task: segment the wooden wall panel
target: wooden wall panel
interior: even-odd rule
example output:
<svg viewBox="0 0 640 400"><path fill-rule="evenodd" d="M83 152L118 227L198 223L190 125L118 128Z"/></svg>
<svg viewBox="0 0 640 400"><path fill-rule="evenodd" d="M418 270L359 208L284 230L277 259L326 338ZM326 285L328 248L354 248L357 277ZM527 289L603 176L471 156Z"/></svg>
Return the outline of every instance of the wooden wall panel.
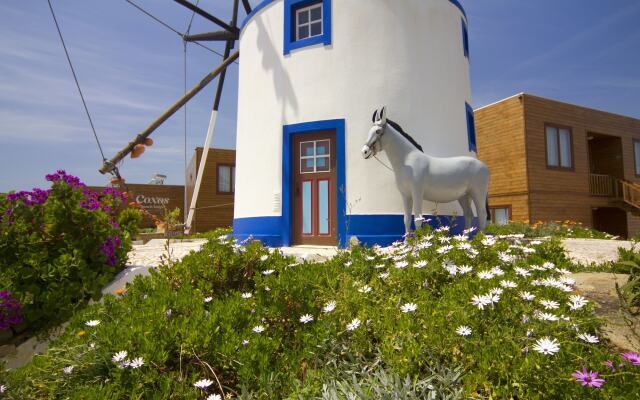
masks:
<svg viewBox="0 0 640 400"><path fill-rule="evenodd" d="M478 158L487 164L490 170L491 176L489 192L489 202L491 206L512 205L512 219L518 221L529 220L529 211L527 197L528 186L526 157L527 151L524 138L524 113L522 103L518 95L495 104L479 109L474 113L475 118Z"/></svg>
<svg viewBox="0 0 640 400"><path fill-rule="evenodd" d="M205 169L192 226L191 232L203 232L222 227L231 227L233 222L233 212L234 194L221 194L217 193L217 164L235 165L235 150L219 149L210 149L208 155ZM188 204L190 205L198 169L202 156L203 148L198 147L195 151L188 168L187 173L187 190Z"/></svg>

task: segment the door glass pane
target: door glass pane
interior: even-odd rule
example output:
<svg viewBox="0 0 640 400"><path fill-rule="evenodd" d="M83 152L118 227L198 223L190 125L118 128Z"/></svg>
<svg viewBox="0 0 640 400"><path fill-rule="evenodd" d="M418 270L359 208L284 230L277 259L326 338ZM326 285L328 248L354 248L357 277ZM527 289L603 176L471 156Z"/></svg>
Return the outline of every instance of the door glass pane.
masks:
<svg viewBox="0 0 640 400"><path fill-rule="evenodd" d="M317 141L316 144L316 155L329 155L330 141L326 140L322 140L324 141Z"/></svg>
<svg viewBox="0 0 640 400"><path fill-rule="evenodd" d="M552 127L547 127L546 130L547 154L547 164L550 166L559 166L558 158L557 133L557 129Z"/></svg>
<svg viewBox="0 0 640 400"><path fill-rule="evenodd" d="M566 129L560 129L560 144L561 166L569 168L572 166L571 153L571 142L570 131Z"/></svg>
<svg viewBox="0 0 640 400"><path fill-rule="evenodd" d="M301 173L311 173L315 172L314 167L314 158L308 158L304 159L300 159L301 165L300 169Z"/></svg>
<svg viewBox="0 0 640 400"><path fill-rule="evenodd" d="M316 158L316 171L319 172L328 172L330 171L329 158L328 156L324 157L320 157Z"/></svg>
<svg viewBox="0 0 640 400"><path fill-rule="evenodd" d="M218 168L218 192L231 192L231 168L228 166L224 166L220 165Z"/></svg>
<svg viewBox="0 0 640 400"><path fill-rule="evenodd" d="M507 225L509 222L509 215L508 208L496 208L492 210L494 214L495 224L500 225Z"/></svg>
<svg viewBox="0 0 640 400"><path fill-rule="evenodd" d="M235 192L235 166L233 167L231 167L231 191L234 192Z"/></svg>
<svg viewBox="0 0 640 400"><path fill-rule="evenodd" d="M306 157L310 156L314 156L314 142L304 142L302 143L301 144L301 156Z"/></svg>
<svg viewBox="0 0 640 400"><path fill-rule="evenodd" d="M322 26L321 22L318 22L311 24L311 29L310 36L317 36L322 34Z"/></svg>
<svg viewBox="0 0 640 400"><path fill-rule="evenodd" d="M318 182L319 187L318 192L319 192L318 196L319 198L318 202L319 206L318 214L319 212L319 234L329 234L329 180L322 180Z"/></svg>
<svg viewBox="0 0 640 400"><path fill-rule="evenodd" d="M312 181L306 181L302 183L302 233L305 234L312 234Z"/></svg>

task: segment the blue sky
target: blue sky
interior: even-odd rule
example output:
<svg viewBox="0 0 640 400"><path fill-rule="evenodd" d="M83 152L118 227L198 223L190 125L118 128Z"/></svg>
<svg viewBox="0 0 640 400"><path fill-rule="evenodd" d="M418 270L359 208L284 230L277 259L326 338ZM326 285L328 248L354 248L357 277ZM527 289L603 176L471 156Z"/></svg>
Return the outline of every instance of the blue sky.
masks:
<svg viewBox="0 0 640 400"><path fill-rule="evenodd" d="M523 91L564 101L640 118L640 0L462 0L470 20L470 37L473 104L476 108ZM3 0L0 4L0 192L44 186L43 175L60 168L79 176L88 184L104 184L108 179L97 172L101 160L45 1ZM123 0L52 0L99 136L108 159L183 93L183 43L177 35L154 22ZM168 175L167 183L180 184L184 183L184 112L180 111L152 135L156 143L138 160L127 159L120 169L129 182L146 182L155 172ZM214 141L215 147L234 148L235 138L237 65L233 65L229 72ZM215 83L190 102L187 111L187 156L189 160L194 147L203 144L215 89ZM181 32L186 29L191 13L170 0L134 0ZM194 45L188 45L188 87L192 86L220 61L219 57ZM201 6L216 15L230 19L231 0L200 0ZM212 24L196 15L191 32L215 30Z"/></svg>

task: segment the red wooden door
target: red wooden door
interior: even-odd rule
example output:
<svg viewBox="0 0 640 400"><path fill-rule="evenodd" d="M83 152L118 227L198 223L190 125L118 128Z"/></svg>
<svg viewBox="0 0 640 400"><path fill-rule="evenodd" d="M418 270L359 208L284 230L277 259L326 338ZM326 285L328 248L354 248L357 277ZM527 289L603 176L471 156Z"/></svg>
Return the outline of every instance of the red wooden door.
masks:
<svg viewBox="0 0 640 400"><path fill-rule="evenodd" d="M295 135L293 141L293 191L293 234L294 244L325 245L337 245L337 192L335 148L336 148L335 131L322 131L310 134Z"/></svg>

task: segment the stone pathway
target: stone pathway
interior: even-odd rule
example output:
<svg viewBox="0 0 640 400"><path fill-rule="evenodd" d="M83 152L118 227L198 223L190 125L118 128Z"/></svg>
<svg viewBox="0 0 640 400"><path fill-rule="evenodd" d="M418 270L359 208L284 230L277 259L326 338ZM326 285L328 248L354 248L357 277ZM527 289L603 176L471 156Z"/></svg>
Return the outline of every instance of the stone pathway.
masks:
<svg viewBox="0 0 640 400"><path fill-rule="evenodd" d="M562 244L569 258L578 263L585 265L589 265L593 263L600 264L606 262L613 262L618 260L618 247L629 249L633 248L633 242L627 241L588 239L563 239ZM640 244L638 248L640 251Z"/></svg>

